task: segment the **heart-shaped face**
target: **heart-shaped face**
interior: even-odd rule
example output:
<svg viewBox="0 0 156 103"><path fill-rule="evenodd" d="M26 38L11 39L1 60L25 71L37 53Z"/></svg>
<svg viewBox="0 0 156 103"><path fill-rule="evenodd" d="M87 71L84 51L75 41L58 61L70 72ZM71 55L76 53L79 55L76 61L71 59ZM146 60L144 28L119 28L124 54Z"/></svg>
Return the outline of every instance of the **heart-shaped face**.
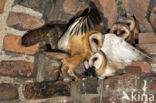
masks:
<svg viewBox="0 0 156 103"><path fill-rule="evenodd" d="M131 35L131 32L128 26L124 24L119 23L115 23L115 25L114 23L110 30L110 32L115 34L120 37L121 37L126 40L128 40Z"/></svg>
<svg viewBox="0 0 156 103"><path fill-rule="evenodd" d="M89 42L92 52L94 52L94 53L98 51L98 49L99 51L102 46L104 38L104 35L102 33L98 32L96 33L94 33L89 36Z"/></svg>

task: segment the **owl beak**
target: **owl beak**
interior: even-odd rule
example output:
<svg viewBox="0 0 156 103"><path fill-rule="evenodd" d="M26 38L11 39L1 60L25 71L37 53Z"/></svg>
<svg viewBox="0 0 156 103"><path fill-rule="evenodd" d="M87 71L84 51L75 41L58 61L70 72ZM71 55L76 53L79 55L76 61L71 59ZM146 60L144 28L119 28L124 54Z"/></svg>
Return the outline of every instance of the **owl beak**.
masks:
<svg viewBox="0 0 156 103"><path fill-rule="evenodd" d="M88 67L90 68L94 68L94 69L96 68L92 65Z"/></svg>
<svg viewBox="0 0 156 103"><path fill-rule="evenodd" d="M95 67L94 66L90 66L92 67L88 67L90 68L86 70L85 73L86 76L94 76L92 77L97 76L96 74Z"/></svg>

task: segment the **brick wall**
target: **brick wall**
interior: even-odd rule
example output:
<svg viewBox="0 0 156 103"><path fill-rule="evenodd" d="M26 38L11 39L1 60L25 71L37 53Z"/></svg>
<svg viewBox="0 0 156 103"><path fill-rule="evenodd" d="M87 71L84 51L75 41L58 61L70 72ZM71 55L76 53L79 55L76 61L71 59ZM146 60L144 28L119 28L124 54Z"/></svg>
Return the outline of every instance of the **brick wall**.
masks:
<svg viewBox="0 0 156 103"><path fill-rule="evenodd" d="M101 103L144 103L140 100L139 102L138 96L142 96L143 93L155 96L155 103L156 101L156 37L153 28L156 28L156 2L153 0L83 0L85 1L79 0L0 0L0 103L98 103L102 101ZM134 62L118 75L111 77L103 81L93 78L76 83L65 83L61 81L57 81L59 75L61 64L60 59L67 56L62 53L46 53L38 54L38 50L39 44L34 45L30 47L24 47L20 44L21 42L21 38L27 31L41 26L51 21L59 23L65 23L77 13L82 10L90 6L96 6L99 10L103 19L103 25L102 30L105 30L111 26L115 22L117 18L126 14L135 15L135 16L139 23L139 27L141 32L139 35L139 44L136 46L150 54L154 58L150 62L142 61L138 62ZM136 101L128 100L123 98L123 94L127 94L130 98L133 90L137 96ZM153 99L148 96L148 98Z"/></svg>

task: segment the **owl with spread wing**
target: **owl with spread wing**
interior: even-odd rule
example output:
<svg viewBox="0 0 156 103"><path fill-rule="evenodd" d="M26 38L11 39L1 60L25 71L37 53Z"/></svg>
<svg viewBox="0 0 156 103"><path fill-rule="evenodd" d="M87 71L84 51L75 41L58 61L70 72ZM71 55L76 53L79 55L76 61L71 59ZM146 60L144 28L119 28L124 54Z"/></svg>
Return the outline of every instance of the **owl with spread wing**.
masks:
<svg viewBox="0 0 156 103"><path fill-rule="evenodd" d="M63 78L64 76L64 81L70 81L69 76L75 78L75 80L79 80L75 74L74 71L78 66L86 60L90 58L91 55L99 50L102 46L103 41L103 37L102 33L98 32L94 30L96 25L100 24L101 20L100 16L97 10L93 8L86 8L83 13L79 16L70 21L67 27L68 27L65 31L61 38L58 40L58 44L57 45L58 49L68 52L70 55L70 57L62 59L62 69L61 67L62 73ZM67 77L66 75L66 71L68 75Z"/></svg>
<svg viewBox="0 0 156 103"><path fill-rule="evenodd" d="M74 70L82 63L86 60L90 58L91 55L99 50L102 46L103 41L103 37L102 33L95 31L95 27L100 24L101 20L101 18L99 12L94 8L86 8L81 15L78 16L71 19L64 30L61 34L58 32L61 27L62 26L57 26L55 25L51 27L52 26L44 26L36 30L32 30L22 37L22 44L25 46L30 46L40 41L44 41L49 43L53 49L58 49L68 53L70 56L61 60L62 61L62 65L61 70L62 71L61 76L62 77L64 78L64 81L70 81L72 76L75 80L79 80L79 78L75 75Z"/></svg>

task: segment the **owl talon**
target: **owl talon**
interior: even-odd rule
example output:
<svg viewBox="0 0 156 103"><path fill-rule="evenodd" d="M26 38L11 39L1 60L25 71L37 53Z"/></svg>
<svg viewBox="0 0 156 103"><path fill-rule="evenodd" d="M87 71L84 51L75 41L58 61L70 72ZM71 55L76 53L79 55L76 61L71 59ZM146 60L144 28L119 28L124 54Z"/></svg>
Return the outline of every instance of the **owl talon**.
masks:
<svg viewBox="0 0 156 103"><path fill-rule="evenodd" d="M67 73L73 78L74 78L74 81L79 81L81 79L77 77L73 71L74 70L69 69Z"/></svg>
<svg viewBox="0 0 156 103"><path fill-rule="evenodd" d="M76 77L74 81L77 82L81 81L83 79L77 78Z"/></svg>
<svg viewBox="0 0 156 103"><path fill-rule="evenodd" d="M72 77L66 75L66 76L63 77L63 81L66 82L71 82L72 81Z"/></svg>

